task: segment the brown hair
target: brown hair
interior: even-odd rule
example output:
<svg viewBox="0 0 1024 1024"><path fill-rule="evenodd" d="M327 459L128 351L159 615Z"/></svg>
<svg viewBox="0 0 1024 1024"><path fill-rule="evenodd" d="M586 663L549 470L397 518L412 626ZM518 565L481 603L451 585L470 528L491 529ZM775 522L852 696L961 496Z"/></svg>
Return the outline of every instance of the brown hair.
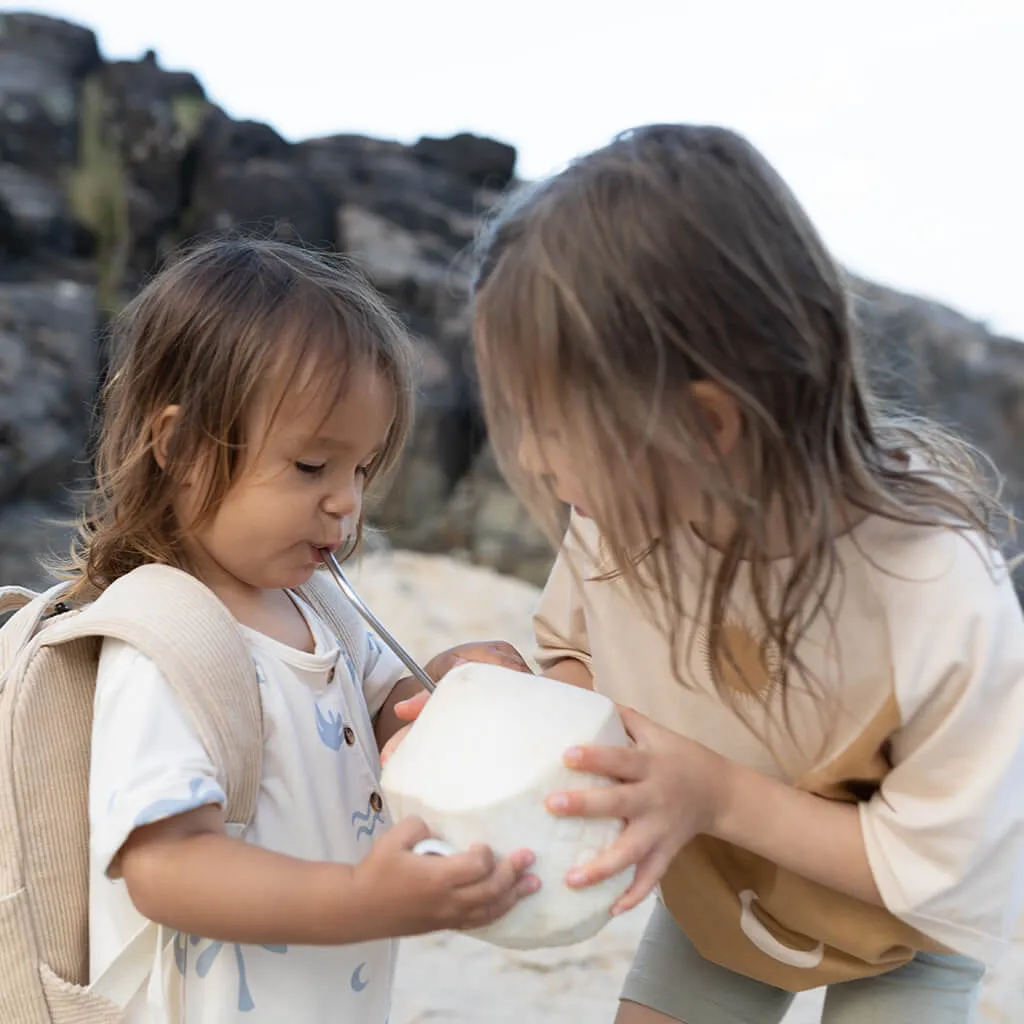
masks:
<svg viewBox="0 0 1024 1024"><path fill-rule="evenodd" d="M722 662L742 671L722 642L722 627L742 562L749 561L752 592L764 630L762 656L783 666L782 679L804 672L797 651L799 640L825 603L838 569L834 538L845 530L836 503L907 523L981 531L988 539L998 504L984 481L979 454L934 425L883 408L870 392L862 365L861 341L851 316L848 284L793 194L763 156L741 136L716 126L658 125L630 130L550 179L513 194L486 225L479 240L475 293L475 346L490 434L504 472L557 544L563 525L548 481L521 468L516 453L524 432L541 432L557 414L579 463L598 465L595 517L607 558L669 637L677 656L685 616L679 567L685 527L672 499L683 469L708 504L728 511L737 528L712 569L707 549L699 605L708 600L710 660L720 692ZM737 486L708 441L707 427L687 399L690 384L711 380L732 397L742 415L742 443L752 480ZM781 584L769 560L765 509L780 505L793 567ZM917 452L928 473L908 465L907 452ZM651 543L639 551L633 542L637 528Z"/></svg>
<svg viewBox="0 0 1024 1024"><path fill-rule="evenodd" d="M405 330L368 283L341 257L271 240L232 238L210 241L179 254L142 289L111 325L111 371L103 395L103 411L96 460L96 481L68 561L55 567L59 574L76 581L73 598L101 589L143 563L181 564L181 540L186 529L206 521L236 481L245 463L246 430L256 402L267 398L268 387L279 387L281 400L291 386L317 389L311 400L327 404L344 398L351 370L370 365L387 378L395 392L396 412L385 446L368 471L367 485L393 467L404 443L412 413L412 349ZM171 501L196 458L203 460L204 489L194 524L177 523ZM169 405L181 406L163 469L154 458L152 428L158 414Z"/></svg>

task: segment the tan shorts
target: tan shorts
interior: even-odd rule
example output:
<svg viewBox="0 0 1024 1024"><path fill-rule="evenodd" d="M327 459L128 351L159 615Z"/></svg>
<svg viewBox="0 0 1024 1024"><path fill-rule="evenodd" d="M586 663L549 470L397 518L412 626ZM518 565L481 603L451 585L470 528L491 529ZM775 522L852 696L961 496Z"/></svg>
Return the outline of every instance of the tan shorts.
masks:
<svg viewBox="0 0 1024 1024"><path fill-rule="evenodd" d="M796 996L730 971L702 958L660 901L653 911L620 998L647 1007L685 1024L780 1024ZM975 1022L984 966L962 956L922 954L906 965L883 975L834 985L829 988L821 1024L969 1024Z"/></svg>

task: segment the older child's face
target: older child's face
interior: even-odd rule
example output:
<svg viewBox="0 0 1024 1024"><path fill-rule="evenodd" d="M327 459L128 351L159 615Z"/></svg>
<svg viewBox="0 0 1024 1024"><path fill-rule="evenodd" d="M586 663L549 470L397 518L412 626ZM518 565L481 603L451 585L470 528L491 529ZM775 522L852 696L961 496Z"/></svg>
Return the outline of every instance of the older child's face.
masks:
<svg viewBox="0 0 1024 1024"><path fill-rule="evenodd" d="M579 515L587 516L587 502L583 480L560 433L554 430L537 433L524 431L520 444L518 456L521 465L529 473L535 476L547 478L554 492L560 501L573 507Z"/></svg>
<svg viewBox="0 0 1024 1024"><path fill-rule="evenodd" d="M223 584L263 589L290 588L307 583L321 558L319 548L338 549L354 532L362 510L364 480L368 468L384 445L395 414L394 394L390 384L371 368L351 371L347 395L324 414L323 404L300 392L287 397L270 423L269 411L257 415L250 426L249 459L240 477L210 521L197 531L193 540L200 573L213 586L218 577Z"/></svg>
<svg viewBox="0 0 1024 1024"><path fill-rule="evenodd" d="M647 535L650 509L668 500L675 521L698 527L710 540L728 532L732 525L720 522L714 511L710 514L702 495L699 459L675 460L670 473L657 467L650 445L638 443L627 466L612 465L599 451L581 452L579 439L574 444L571 425L555 420L536 429L525 428L519 444L518 460L525 471L548 480L558 499L586 517L597 511L599 505L616 507L624 543L643 546L656 538ZM696 415L704 419L706 428L705 459L713 454L721 466L729 466L736 479L742 479L738 450L741 425L737 404L722 388L707 381L691 385L689 397Z"/></svg>

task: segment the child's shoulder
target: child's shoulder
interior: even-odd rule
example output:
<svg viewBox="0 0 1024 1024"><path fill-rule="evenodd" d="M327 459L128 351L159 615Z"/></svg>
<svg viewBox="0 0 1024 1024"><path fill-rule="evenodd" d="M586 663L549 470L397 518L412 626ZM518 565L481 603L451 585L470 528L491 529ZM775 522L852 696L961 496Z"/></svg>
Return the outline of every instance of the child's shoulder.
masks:
<svg viewBox="0 0 1024 1024"><path fill-rule="evenodd" d="M1005 557L978 532L931 526L925 527L887 521L875 523L865 531L857 555L858 575L872 594L874 607L884 618L898 699L905 711L922 705L939 681L954 676L980 684L1000 673L1005 662L1024 662L1024 618Z"/></svg>
<svg viewBox="0 0 1024 1024"><path fill-rule="evenodd" d="M912 608L901 602L910 602L921 610L942 607L949 614L959 607L983 613L1001 607L1008 601L1017 604L1008 565L1001 552L985 537L973 530L932 525L924 526L873 517L852 535L848 549L873 587L882 595L902 604L896 610L905 615Z"/></svg>

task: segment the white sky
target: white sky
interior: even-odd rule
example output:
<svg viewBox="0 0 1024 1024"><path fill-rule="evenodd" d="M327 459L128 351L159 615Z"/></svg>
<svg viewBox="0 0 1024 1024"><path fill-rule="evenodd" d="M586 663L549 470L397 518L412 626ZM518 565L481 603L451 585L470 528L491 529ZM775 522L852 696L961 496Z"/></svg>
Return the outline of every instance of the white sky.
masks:
<svg viewBox="0 0 1024 1024"><path fill-rule="evenodd" d="M42 0L19 7L60 15L94 28L106 58L135 57L153 47L165 67L193 70L214 100L234 116L267 121L289 139L351 131L404 140L471 130L516 144L523 176L538 177L630 125L662 120L722 123L741 131L763 150L795 188L839 258L854 270L888 284L942 300L998 330L1024 337L1024 0L631 0L603 7L601 0L281 0L176 0L172 4L129 0Z"/></svg>

